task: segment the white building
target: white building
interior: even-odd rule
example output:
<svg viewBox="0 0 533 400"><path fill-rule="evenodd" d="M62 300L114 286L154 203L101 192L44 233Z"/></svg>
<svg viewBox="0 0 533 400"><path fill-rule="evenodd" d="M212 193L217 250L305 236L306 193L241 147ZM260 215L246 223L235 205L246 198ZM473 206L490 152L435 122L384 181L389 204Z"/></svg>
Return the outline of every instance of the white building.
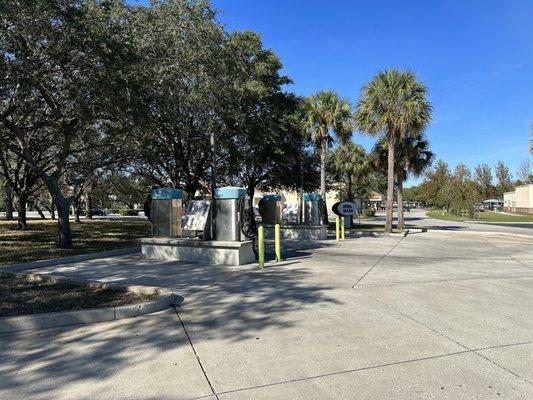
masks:
<svg viewBox="0 0 533 400"><path fill-rule="evenodd" d="M529 185L517 186L513 192L508 192L504 193L504 211L520 213L533 214L533 184L527 184Z"/></svg>

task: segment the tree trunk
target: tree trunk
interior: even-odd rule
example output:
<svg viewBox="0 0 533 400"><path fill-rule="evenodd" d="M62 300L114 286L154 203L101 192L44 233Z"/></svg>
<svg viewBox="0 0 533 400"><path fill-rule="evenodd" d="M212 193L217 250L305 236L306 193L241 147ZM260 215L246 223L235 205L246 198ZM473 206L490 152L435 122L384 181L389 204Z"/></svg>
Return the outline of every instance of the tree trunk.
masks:
<svg viewBox="0 0 533 400"><path fill-rule="evenodd" d="M71 200L70 198L65 198L62 194L59 185L59 179L56 177L49 177L45 182L51 195L56 208L57 208L59 235L58 247L61 249L73 249L72 240L72 236L69 218L69 211Z"/></svg>
<svg viewBox="0 0 533 400"><path fill-rule="evenodd" d="M400 179L398 179L397 199L398 207L398 216L397 231L402 232L404 228L404 219L403 198L403 181Z"/></svg>
<svg viewBox="0 0 533 400"><path fill-rule="evenodd" d="M326 201L326 157L327 145L326 140L323 140L321 144L320 153L320 165L321 169L320 173L321 185L321 195L324 202Z"/></svg>
<svg viewBox="0 0 533 400"><path fill-rule="evenodd" d="M9 183L7 182L6 181L5 192L5 200L6 214L5 219L11 221L14 219L13 214L13 198L12 189Z"/></svg>
<svg viewBox="0 0 533 400"><path fill-rule="evenodd" d="M74 207L73 205L74 210L74 214L75 220L76 223L80 223L80 217L81 213L80 202L78 198L77 197L74 201Z"/></svg>
<svg viewBox="0 0 533 400"><path fill-rule="evenodd" d="M51 199L50 212L52 221L53 220L57 219L56 218L55 207L56 209L53 199Z"/></svg>
<svg viewBox="0 0 533 400"><path fill-rule="evenodd" d="M394 194L394 169L395 153L394 155L396 138L394 132L390 132L388 140L388 161L387 184L387 203L386 214L385 233L392 233L393 210Z"/></svg>
<svg viewBox="0 0 533 400"><path fill-rule="evenodd" d="M18 217L17 215L18 228L24 230L28 229L27 228L27 217L26 210L27 196L22 195L24 196L18 196L17 201L17 211Z"/></svg>
<svg viewBox="0 0 533 400"><path fill-rule="evenodd" d="M91 219L93 218L92 209L92 196L90 192L87 192L85 196L86 214L86 219Z"/></svg>
<svg viewBox="0 0 533 400"><path fill-rule="evenodd" d="M348 174L348 184L347 193L349 203L354 201L354 198L352 190L352 175L350 174ZM353 215L352 213L349 217L350 223L350 227L352 226L353 222Z"/></svg>
<svg viewBox="0 0 533 400"><path fill-rule="evenodd" d="M35 208L39 214L39 215L41 219L46 220L46 216L44 214L42 210L37 203L38 202L34 202L33 204Z"/></svg>

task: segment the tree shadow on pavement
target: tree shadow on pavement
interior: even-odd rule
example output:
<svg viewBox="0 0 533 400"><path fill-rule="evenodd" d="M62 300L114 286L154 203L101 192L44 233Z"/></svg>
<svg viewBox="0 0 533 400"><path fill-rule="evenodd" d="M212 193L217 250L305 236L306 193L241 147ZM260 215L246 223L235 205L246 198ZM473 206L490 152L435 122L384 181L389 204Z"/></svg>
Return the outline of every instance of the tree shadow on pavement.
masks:
<svg viewBox="0 0 533 400"><path fill-rule="evenodd" d="M318 305L339 304L338 300L327 293L335 289L335 287L318 283L311 272L305 266L305 262L289 261L271 266L243 275L231 280L209 288L184 299L183 305L178 310L186 326L194 334L200 332L202 339L219 338L229 341L245 340L256 336L258 332L265 330L276 330L290 328L296 325L295 312L310 310ZM306 258L306 252L298 251L300 257Z"/></svg>
<svg viewBox="0 0 533 400"><path fill-rule="evenodd" d="M107 391L112 391L116 398L137 398L131 386L137 375L140 384L161 367L176 369L175 374L196 374L196 364L184 366L184 360L191 356L189 343L174 310L167 310L161 313L112 322L4 334L0 334L0 395L1 399L100 398ZM177 267L163 263L158 267L154 264L141 264L141 268L130 270L128 279L139 282L157 273L182 285L190 285L184 296L184 303L179 311L191 332L201 332L211 337L222 337L226 340L238 341L253 337L259 331L285 329L296 325L301 314L294 315L294 311L304 311L318 305L337 304L337 300L327 294L333 287L317 283L304 262L289 260L259 270L255 267L247 270L231 269L231 273L217 275L212 266L201 268L197 265ZM117 280L135 265L127 263L111 274ZM169 383L151 381L153 393L158 393ZM295 257L304 259L312 254L307 250L292 250ZM89 267L81 274L87 279L97 278ZM91 266L101 265L101 260L87 263ZM112 267L112 262L101 267Z"/></svg>
<svg viewBox="0 0 533 400"><path fill-rule="evenodd" d="M115 395L122 390L128 390L124 382L119 381L112 385L110 379L128 369L136 370L133 375L142 374L142 369L149 373L151 363L161 360L162 353L188 345L187 339L181 328L178 320L171 310L165 310L163 318L161 314L103 323L4 334L0 334L0 345L2 349L0 356L0 398L4 399L101 398L102 386ZM182 359L179 354L174 354L175 361L179 365Z"/></svg>

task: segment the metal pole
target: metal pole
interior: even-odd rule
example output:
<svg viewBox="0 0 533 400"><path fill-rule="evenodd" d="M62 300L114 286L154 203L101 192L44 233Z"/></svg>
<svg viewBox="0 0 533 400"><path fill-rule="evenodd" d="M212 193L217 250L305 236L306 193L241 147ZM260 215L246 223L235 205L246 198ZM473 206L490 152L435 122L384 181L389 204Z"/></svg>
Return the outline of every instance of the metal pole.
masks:
<svg viewBox="0 0 533 400"><path fill-rule="evenodd" d="M265 264L265 255L264 234L264 230L263 226L259 226L258 229L258 256L259 268L264 268Z"/></svg>
<svg viewBox="0 0 533 400"><path fill-rule="evenodd" d="M215 221L216 207L215 201L216 179L216 163L215 140L215 134L213 130L210 134L210 140L211 162L211 192L212 196L211 207L211 239L214 240L216 231Z"/></svg>
<svg viewBox="0 0 533 400"><path fill-rule="evenodd" d="M344 240L345 238L345 224L346 220L345 222L346 217L343 217L341 223L342 221L341 226L341 239Z"/></svg>
<svg viewBox="0 0 533 400"><path fill-rule="evenodd" d="M336 240L339 241L340 239L340 217L338 216L336 216Z"/></svg>
<svg viewBox="0 0 533 400"><path fill-rule="evenodd" d="M280 224L275 224L275 256L276 262L280 262L281 260L281 229Z"/></svg>

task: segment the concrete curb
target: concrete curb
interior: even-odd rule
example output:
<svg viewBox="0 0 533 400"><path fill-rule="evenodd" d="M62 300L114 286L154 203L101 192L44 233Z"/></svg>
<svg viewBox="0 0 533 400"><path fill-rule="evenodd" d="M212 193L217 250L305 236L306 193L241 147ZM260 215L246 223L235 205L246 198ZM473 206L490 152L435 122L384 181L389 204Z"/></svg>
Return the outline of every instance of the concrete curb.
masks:
<svg viewBox="0 0 533 400"><path fill-rule="evenodd" d="M518 221L512 222L514 221L488 221L470 220L466 220L463 222L468 223L472 223L486 225L496 225L500 224L505 225L509 224L526 225L533 225L533 222Z"/></svg>
<svg viewBox="0 0 533 400"><path fill-rule="evenodd" d="M3 270L12 272L29 269L46 267L50 266L68 264L83 261L102 258L113 257L137 253L141 252L141 246L136 246L134 247L107 251L103 252L83 254L55 259L34 261L32 262L7 265L0 267L0 272Z"/></svg>
<svg viewBox="0 0 533 400"><path fill-rule="evenodd" d="M422 232L427 233L447 234L456 235L462 235L485 236L499 236L508 237L521 238L531 240L533 240L533 235L522 234L506 232L488 231L463 230L465 231L454 230L427 229L426 230L422 229Z"/></svg>
<svg viewBox="0 0 533 400"><path fill-rule="evenodd" d="M86 309L16 316L0 318L0 333L14 332L82 324L86 324L124 319L157 312L182 302L183 298L164 288L133 285L123 285L112 283L105 283L94 281L75 280L61 275L31 274L8 272L3 273L27 278L36 282L44 280L77 284L97 288L107 288L141 294L157 294L158 298L150 301L113 307Z"/></svg>

